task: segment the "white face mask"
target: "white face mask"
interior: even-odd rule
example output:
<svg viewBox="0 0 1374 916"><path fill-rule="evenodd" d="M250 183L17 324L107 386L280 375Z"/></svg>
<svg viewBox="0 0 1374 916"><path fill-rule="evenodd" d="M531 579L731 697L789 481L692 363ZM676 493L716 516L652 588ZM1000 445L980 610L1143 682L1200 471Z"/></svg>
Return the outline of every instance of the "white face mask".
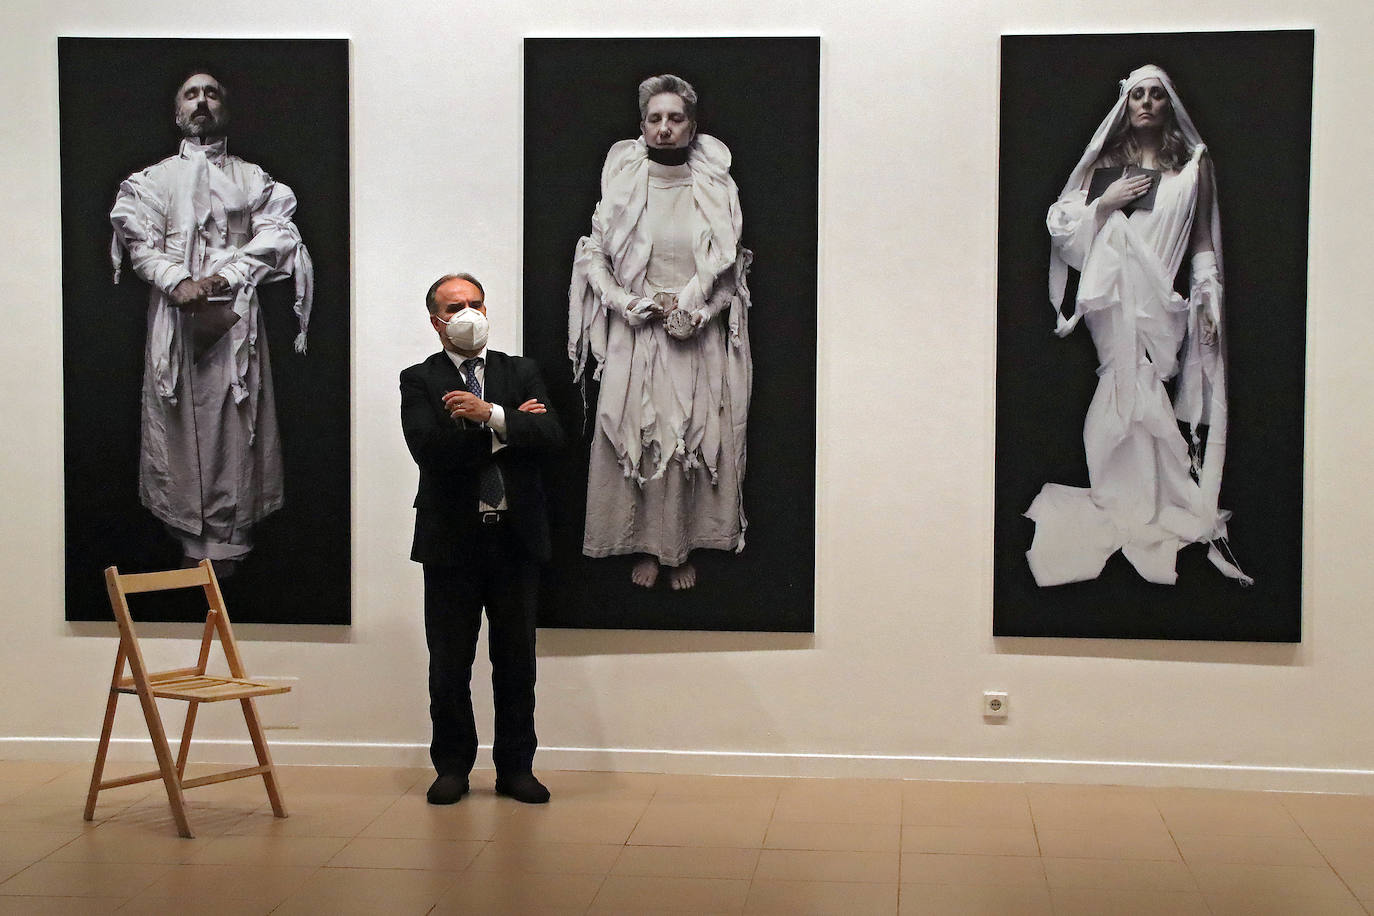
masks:
<svg viewBox="0 0 1374 916"><path fill-rule="evenodd" d="M451 343L459 350L470 352L479 350L486 345L489 334L489 324L486 315L474 308L465 308L457 313L445 323L445 333Z"/></svg>

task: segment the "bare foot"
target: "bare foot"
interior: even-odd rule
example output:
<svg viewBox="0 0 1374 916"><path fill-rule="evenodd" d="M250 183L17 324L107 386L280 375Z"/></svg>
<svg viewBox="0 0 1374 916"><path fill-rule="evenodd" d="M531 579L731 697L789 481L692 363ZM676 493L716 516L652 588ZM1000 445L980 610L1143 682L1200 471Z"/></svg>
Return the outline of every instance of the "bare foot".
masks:
<svg viewBox="0 0 1374 916"><path fill-rule="evenodd" d="M669 569L669 579L672 590L684 590L692 588L696 583L697 574L694 566L689 563L685 563L680 566Z"/></svg>
<svg viewBox="0 0 1374 916"><path fill-rule="evenodd" d="M645 588L651 588L655 585L659 575L659 565L655 557L643 556L633 566L631 577L633 584Z"/></svg>

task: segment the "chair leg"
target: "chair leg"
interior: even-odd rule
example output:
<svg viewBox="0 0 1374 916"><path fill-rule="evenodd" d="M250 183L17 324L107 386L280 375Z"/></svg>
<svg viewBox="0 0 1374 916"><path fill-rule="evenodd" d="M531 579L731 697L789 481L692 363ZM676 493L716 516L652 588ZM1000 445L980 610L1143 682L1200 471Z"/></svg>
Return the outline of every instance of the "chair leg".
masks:
<svg viewBox="0 0 1374 916"><path fill-rule="evenodd" d="M284 818L288 816L277 785L275 771L252 697L240 700L249 733L256 753L258 764L268 768L262 775L275 817Z"/></svg>
<svg viewBox="0 0 1374 916"><path fill-rule="evenodd" d="M188 704L182 735L178 748L176 767L177 775L179 780L184 779L184 773L189 753L190 743L199 705L199 701L191 700Z"/></svg>
<svg viewBox="0 0 1374 916"><path fill-rule="evenodd" d="M113 726L119 693L113 686L107 701L107 706L93 769L90 786L83 814L84 820L89 821L93 819ZM116 667L116 681L120 675L122 667L122 655Z"/></svg>
<svg viewBox="0 0 1374 916"><path fill-rule="evenodd" d="M187 816L181 782L169 748L165 730L153 696L140 690L138 694L153 745L155 754L167 793L170 806L180 835L186 838L193 837Z"/></svg>

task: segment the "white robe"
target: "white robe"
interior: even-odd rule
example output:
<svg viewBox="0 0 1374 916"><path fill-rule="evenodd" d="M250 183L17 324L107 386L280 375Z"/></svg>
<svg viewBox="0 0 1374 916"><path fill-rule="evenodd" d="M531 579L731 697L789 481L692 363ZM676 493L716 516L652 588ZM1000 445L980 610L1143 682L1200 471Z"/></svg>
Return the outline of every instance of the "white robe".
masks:
<svg viewBox="0 0 1374 916"><path fill-rule="evenodd" d="M591 357L600 386L591 449L584 554L596 557L634 553L648 553L668 565L680 565L694 548L742 550L746 525L741 498L746 456L746 427L752 375L747 322L750 303L745 274L751 255L738 244L742 225L737 189L729 175L730 155L724 144L704 134L693 142L686 166L667 167L650 164L643 139L618 142L608 154L602 177L602 198L594 214L592 234L578 241L571 284L569 351L579 381ZM678 340L646 312L650 298L658 291L676 292L680 308L697 317L700 327L688 340Z"/></svg>
<svg viewBox="0 0 1374 916"><path fill-rule="evenodd" d="M187 138L176 155L132 175L121 184L110 218L115 231L111 251L117 283L125 251L134 269L150 286L141 418L140 500L156 517L191 541L201 541L206 555L218 560L243 555L247 529L283 504L282 468L266 338L261 333L257 285L294 274L296 278L297 352L304 352L314 278L309 255L292 220L297 201L290 187L272 180L260 167L227 154L223 139L209 144ZM229 303L239 320L196 361L192 358L191 315L172 306L168 295L184 279L201 279L218 274L230 283Z"/></svg>
<svg viewBox="0 0 1374 916"><path fill-rule="evenodd" d="M1099 126L1046 218L1052 244L1048 286L1059 337L1071 333L1081 319L1087 323L1099 357L1099 384L1085 419L1084 436L1090 488L1047 483L1025 513L1037 526L1027 560L1037 585L1046 586L1097 578L1110 555L1119 549L1145 580L1173 585L1177 550L1189 543L1209 542L1208 558L1223 574L1249 586L1252 582L1217 546L1225 543L1229 513L1218 506L1228 427L1221 234L1214 180L1207 222L1212 252L1211 268L1201 270L1196 256L1189 296L1181 298L1172 287L1191 240L1202 170L1211 168L1202 139L1165 71L1147 64L1121 80L1118 100ZM1174 175L1163 175L1152 210L1114 211L1097 230L1098 201L1087 204L1085 186L1109 139L1125 124L1130 89L1148 79L1158 79L1168 95L1178 127L1191 148L1191 160ZM1070 266L1082 272L1073 315L1065 319L1060 310ZM1177 423L1188 423L1197 445L1199 427L1208 424L1204 460L1194 462ZM1172 404L1163 383L1177 377L1176 397ZM1209 340L1202 332L1205 315L1215 332Z"/></svg>

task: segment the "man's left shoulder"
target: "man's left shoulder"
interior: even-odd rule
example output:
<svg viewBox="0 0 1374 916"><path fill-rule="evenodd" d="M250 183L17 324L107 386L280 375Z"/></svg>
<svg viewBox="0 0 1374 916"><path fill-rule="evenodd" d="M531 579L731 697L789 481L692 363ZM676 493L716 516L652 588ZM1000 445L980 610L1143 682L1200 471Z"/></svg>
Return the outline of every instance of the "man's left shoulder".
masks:
<svg viewBox="0 0 1374 916"><path fill-rule="evenodd" d="M507 354L500 351L488 350L487 359L490 364L504 364L512 371L532 372L536 373L540 372L538 362L531 357Z"/></svg>

